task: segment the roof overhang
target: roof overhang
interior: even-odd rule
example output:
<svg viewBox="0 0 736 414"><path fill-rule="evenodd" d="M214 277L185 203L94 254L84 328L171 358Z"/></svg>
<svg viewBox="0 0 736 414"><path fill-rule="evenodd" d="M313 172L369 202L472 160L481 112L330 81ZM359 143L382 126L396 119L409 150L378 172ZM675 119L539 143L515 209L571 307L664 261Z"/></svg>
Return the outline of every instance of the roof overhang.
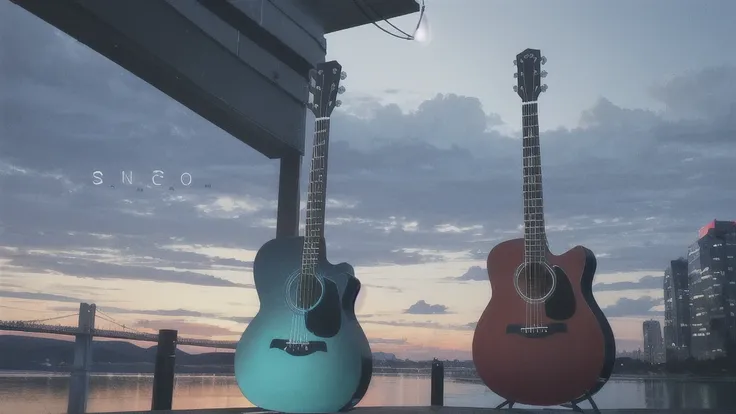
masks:
<svg viewBox="0 0 736 414"><path fill-rule="evenodd" d="M315 16L322 24L325 34L339 31L367 24L414 13L420 11L420 6L416 0L296 0L312 10Z"/></svg>

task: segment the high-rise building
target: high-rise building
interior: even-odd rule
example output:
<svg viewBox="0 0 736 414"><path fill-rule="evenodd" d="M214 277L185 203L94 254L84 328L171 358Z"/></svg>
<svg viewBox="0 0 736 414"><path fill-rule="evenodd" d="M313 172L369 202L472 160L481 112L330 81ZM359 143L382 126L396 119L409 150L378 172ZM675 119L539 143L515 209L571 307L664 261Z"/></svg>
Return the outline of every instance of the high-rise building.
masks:
<svg viewBox="0 0 736 414"><path fill-rule="evenodd" d="M644 360L645 360L651 363L659 363L664 362L664 350L661 326L659 321L653 320L643 321L644 356Z"/></svg>
<svg viewBox="0 0 736 414"><path fill-rule="evenodd" d="M736 222L714 220L700 230L698 240L689 247L688 254L688 274L691 299L691 342L690 351L693 358L700 359L709 359L727 356L736 357L736 271Z"/></svg>
<svg viewBox="0 0 736 414"><path fill-rule="evenodd" d="M665 307L664 328L664 340L666 360L687 359L690 355L691 332L690 327L690 297L688 275L688 261L683 257L671 261L664 274L664 303Z"/></svg>

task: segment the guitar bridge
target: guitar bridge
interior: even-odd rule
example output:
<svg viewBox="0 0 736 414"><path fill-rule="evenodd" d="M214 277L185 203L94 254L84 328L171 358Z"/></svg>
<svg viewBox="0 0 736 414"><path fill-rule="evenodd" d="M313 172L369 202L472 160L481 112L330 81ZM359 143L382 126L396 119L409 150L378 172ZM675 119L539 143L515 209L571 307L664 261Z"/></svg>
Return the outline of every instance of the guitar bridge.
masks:
<svg viewBox="0 0 736 414"><path fill-rule="evenodd" d="M307 356L317 352L327 352L327 347L324 341L293 342L283 339L273 339L270 344L270 349L279 349L293 356Z"/></svg>
<svg viewBox="0 0 736 414"><path fill-rule="evenodd" d="M509 334L517 334L529 338L543 338L554 334L567 332L567 325L564 323L553 323L546 326L528 327L517 324L511 324L507 326L506 333Z"/></svg>

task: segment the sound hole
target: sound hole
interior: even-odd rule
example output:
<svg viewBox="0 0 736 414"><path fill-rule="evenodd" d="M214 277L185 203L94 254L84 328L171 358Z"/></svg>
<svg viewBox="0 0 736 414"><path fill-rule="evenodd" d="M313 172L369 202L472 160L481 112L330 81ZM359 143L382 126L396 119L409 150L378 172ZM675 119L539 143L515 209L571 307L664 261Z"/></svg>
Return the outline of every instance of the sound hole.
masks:
<svg viewBox="0 0 736 414"><path fill-rule="evenodd" d="M299 313L305 313L314 309L320 302L323 296L324 289L324 285L320 278L315 275L305 274L307 273L298 272L291 276L287 288L287 301L292 310Z"/></svg>
<svg viewBox="0 0 736 414"><path fill-rule="evenodd" d="M517 270L515 279L515 283L518 294L524 299L529 302L543 302L551 296L556 286L556 278L553 270L545 263L523 263Z"/></svg>

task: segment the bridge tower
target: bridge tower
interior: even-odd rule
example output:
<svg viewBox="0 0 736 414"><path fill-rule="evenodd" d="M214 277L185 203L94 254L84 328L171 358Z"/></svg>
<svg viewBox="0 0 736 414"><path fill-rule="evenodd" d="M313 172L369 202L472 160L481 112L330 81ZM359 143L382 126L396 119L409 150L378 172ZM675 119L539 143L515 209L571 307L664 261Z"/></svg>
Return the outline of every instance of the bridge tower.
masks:
<svg viewBox="0 0 736 414"><path fill-rule="evenodd" d="M80 303L78 319L78 332L75 336L75 350L73 366L70 379L67 414L85 414L89 390L89 373L92 363L92 353L93 331L95 323L96 305L94 304Z"/></svg>

